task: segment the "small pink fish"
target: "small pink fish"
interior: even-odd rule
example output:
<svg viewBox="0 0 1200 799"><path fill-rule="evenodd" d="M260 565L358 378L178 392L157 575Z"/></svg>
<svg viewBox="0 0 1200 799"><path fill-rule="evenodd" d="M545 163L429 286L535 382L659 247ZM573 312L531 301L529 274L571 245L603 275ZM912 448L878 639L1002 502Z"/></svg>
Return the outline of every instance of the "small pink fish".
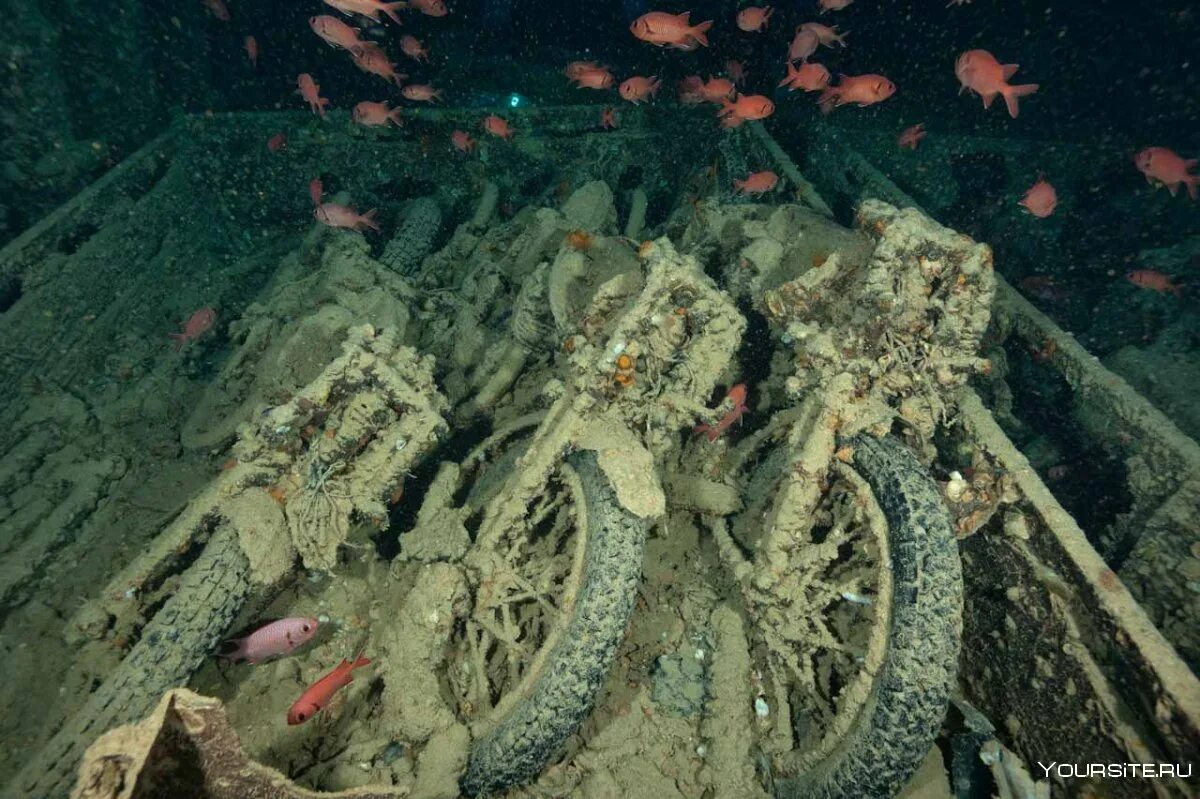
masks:
<svg viewBox="0 0 1200 799"><path fill-rule="evenodd" d="M404 97L412 101L423 102L432 102L441 100L441 90L425 84L411 84L404 87L401 92Z"/></svg>
<svg viewBox="0 0 1200 799"><path fill-rule="evenodd" d="M1056 208L1058 200L1055 188L1040 175L1038 179L1026 192L1023 198L1018 204L1026 208L1029 213L1038 218L1046 218L1053 214Z"/></svg>
<svg viewBox="0 0 1200 799"><path fill-rule="evenodd" d="M615 129L619 127L618 121L614 110L611 106L603 108L601 115L601 127L606 130Z"/></svg>
<svg viewBox="0 0 1200 799"><path fill-rule="evenodd" d="M363 43L360 39L358 31L335 17L328 15L315 15L309 19L310 27L318 36L332 47L345 49L355 54L360 51Z"/></svg>
<svg viewBox="0 0 1200 799"><path fill-rule="evenodd" d="M404 125L401 118L402 108L389 109L387 102L362 101L355 106L352 112L352 119L358 124L365 126L386 126L389 122L399 126Z"/></svg>
<svg viewBox="0 0 1200 799"><path fill-rule="evenodd" d="M287 142L287 136L285 132L279 132L269 138L266 145L268 150L273 153L274 153L286 148Z"/></svg>
<svg viewBox="0 0 1200 799"><path fill-rule="evenodd" d="M483 128L490 134L507 140L515 137L515 132L505 119L494 115L489 115L483 121Z"/></svg>
<svg viewBox="0 0 1200 799"><path fill-rule="evenodd" d="M634 76L621 83L619 87L619 93L622 98L635 104L639 104L654 96L660 87L661 81L655 76L648 77L640 76Z"/></svg>
<svg viewBox="0 0 1200 799"><path fill-rule="evenodd" d="M737 193L746 196L752 194L762 194L773 190L778 183L778 176L772 171L767 170L751 174L743 180L734 180L733 185Z"/></svg>
<svg viewBox="0 0 1200 799"><path fill-rule="evenodd" d="M228 22L231 18L228 9L223 0L203 0L203 4L210 15L223 22Z"/></svg>
<svg viewBox="0 0 1200 799"><path fill-rule="evenodd" d="M403 54L417 61L429 61L429 50L417 38L410 35L403 35L400 40L400 47Z"/></svg>
<svg viewBox="0 0 1200 799"><path fill-rule="evenodd" d="M444 0L409 0L408 5L409 9L415 9L427 15L435 17L445 17L449 12Z"/></svg>
<svg viewBox="0 0 1200 799"><path fill-rule="evenodd" d="M351 229L360 231L369 228L378 232L380 228L375 220L376 209L373 209L364 214L359 214L354 208L334 203L323 203L317 207L314 213L316 220L330 227Z"/></svg>
<svg viewBox="0 0 1200 799"><path fill-rule="evenodd" d="M323 183L320 177L312 179L309 184L309 193L315 207L320 207L323 194Z"/></svg>
<svg viewBox="0 0 1200 799"><path fill-rule="evenodd" d="M244 39L244 47L253 68L257 68L257 63L259 52L258 44L256 38L252 35L247 35Z"/></svg>
<svg viewBox="0 0 1200 799"><path fill-rule="evenodd" d="M302 73L297 77L298 92L309 105L311 111L320 115L324 120L326 107L331 103L328 99L320 96L320 87L309 73Z"/></svg>
<svg viewBox="0 0 1200 799"><path fill-rule="evenodd" d="M181 332L169 334L175 342L174 348L177 350L183 347L186 343L196 340L213 327L216 320L216 311L210 307L206 307L197 310L183 323Z"/></svg>
<svg viewBox="0 0 1200 799"><path fill-rule="evenodd" d="M898 147L902 149L907 148L915 151L919 143L927 134L923 123L919 123L905 129L898 137L897 142Z"/></svg>
<svg viewBox="0 0 1200 799"><path fill-rule="evenodd" d="M379 45L369 41L365 41L360 44L358 51L352 54L353 61L358 68L365 72L376 75L400 87L408 75L396 71L397 64L390 62L386 53Z"/></svg>
<svg viewBox="0 0 1200 799"><path fill-rule="evenodd" d="M274 657L289 654L312 639L316 634L319 624L318 619L307 617L290 617L268 623L244 637L225 641L226 646L233 645L233 649L219 654L220 657L227 658L235 662L244 661L255 664Z"/></svg>
<svg viewBox="0 0 1200 799"><path fill-rule="evenodd" d="M467 132L456 129L451 135L451 140L453 145L458 151L469 154L475 151L477 145L474 139Z"/></svg>

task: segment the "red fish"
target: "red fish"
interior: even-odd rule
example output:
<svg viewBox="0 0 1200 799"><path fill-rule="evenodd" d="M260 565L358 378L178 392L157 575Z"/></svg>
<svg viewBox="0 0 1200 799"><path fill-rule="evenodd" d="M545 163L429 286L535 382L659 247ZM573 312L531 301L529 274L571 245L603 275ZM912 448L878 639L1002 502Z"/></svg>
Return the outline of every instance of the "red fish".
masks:
<svg viewBox="0 0 1200 799"><path fill-rule="evenodd" d="M594 61L573 61L568 64L564 71L564 73L570 82L578 79L579 75L586 71L600 68L600 65Z"/></svg>
<svg viewBox="0 0 1200 799"><path fill-rule="evenodd" d="M697 425L694 429L694 433L705 433L710 442L714 442L735 422L739 420L748 409L746 405L747 390L745 385L739 383L732 387L728 393L722 405L732 403L732 408L713 426L706 424Z"/></svg>
<svg viewBox="0 0 1200 799"><path fill-rule="evenodd" d="M515 135L515 131L511 127L504 119L495 115L489 115L483 121L483 128L490 134L505 139L510 139Z"/></svg>
<svg viewBox="0 0 1200 799"><path fill-rule="evenodd" d="M818 0L818 5L821 9L819 13L824 13L828 11L832 11L843 10L855 0Z"/></svg>
<svg viewBox="0 0 1200 799"><path fill-rule="evenodd" d="M203 4L210 15L223 22L228 22L231 18L228 9L223 0L203 0Z"/></svg>
<svg viewBox="0 0 1200 799"><path fill-rule="evenodd" d="M325 118L325 108L331 102L326 98L321 97L319 93L320 87L308 73L302 73L297 77L298 92L309 105L311 110Z"/></svg>
<svg viewBox="0 0 1200 799"><path fill-rule="evenodd" d="M691 49L698 45L707 46L708 42L705 34L713 24L711 20L694 25L690 23L690 11L676 15L663 12L650 12L634 20L630 27L631 32L638 39L661 47L669 45L681 49Z"/></svg>
<svg viewBox="0 0 1200 799"><path fill-rule="evenodd" d="M866 74L856 76L842 75L840 83L836 86L827 87L818 99L822 113L828 113L834 108L849 104L855 104L861 108L886 100L896 92L895 84L880 74Z"/></svg>
<svg viewBox="0 0 1200 799"><path fill-rule="evenodd" d="M242 638L225 641L226 645L235 645L231 651L221 653L220 657L228 658L234 661L245 660L252 664L292 652L313 638L317 631L319 624L318 619L306 617L292 617L271 622Z"/></svg>
<svg viewBox="0 0 1200 799"><path fill-rule="evenodd" d="M318 177L309 181L309 189L310 197L313 201L314 207L319 208L323 195L323 181Z"/></svg>
<svg viewBox="0 0 1200 799"><path fill-rule="evenodd" d="M1127 274L1126 278L1136 286L1162 293L1170 292L1177 297L1182 297L1182 287L1172 281L1170 277L1156 270L1150 269L1138 269Z"/></svg>
<svg viewBox="0 0 1200 799"><path fill-rule="evenodd" d="M382 2L378 0L324 0L325 3L347 16L357 14L367 17L376 22L381 22L380 11L388 15L395 23L400 24L402 19L395 13L397 9L404 9L408 6L406 2Z"/></svg>
<svg viewBox="0 0 1200 799"><path fill-rule="evenodd" d="M603 129L608 130L615 129L619 127L616 115L614 109L611 107L605 107L602 112L601 117L601 125Z"/></svg>
<svg viewBox="0 0 1200 799"><path fill-rule="evenodd" d="M760 32L766 29L774 8L767 6L763 7L749 6L738 12L736 19L737 28L746 32Z"/></svg>
<svg viewBox="0 0 1200 799"><path fill-rule="evenodd" d="M1028 189L1023 198L1018 204L1022 205L1032 215L1039 218L1045 218L1052 215L1057 205L1057 195L1054 187L1039 175L1038 181Z"/></svg>
<svg viewBox="0 0 1200 799"><path fill-rule="evenodd" d="M787 65L788 74L779 84L779 86L788 86L789 90L803 89L807 92L824 90L828 85L831 77L827 68L820 64L813 62L803 63L798 69L790 61Z"/></svg>
<svg viewBox="0 0 1200 799"><path fill-rule="evenodd" d="M708 81L702 85L700 92L703 99L709 103L720 104L726 100L731 100L736 96L737 92L734 82L728 79L710 77Z"/></svg>
<svg viewBox="0 0 1200 799"><path fill-rule="evenodd" d="M1039 84L1010 85L1008 81L1018 69L1018 64L1009 64L1001 65L990 52L980 49L964 51L955 62L955 73L961 84L959 93L968 88L980 95L986 110L997 96L1004 96L1010 117L1017 118L1019 111L1018 98L1036 92Z"/></svg>
<svg viewBox="0 0 1200 799"><path fill-rule="evenodd" d="M397 72L395 63L390 62L386 53L383 49L373 42L362 42L356 53L352 54L354 62L358 68L368 73L377 75L399 87L409 75Z"/></svg>
<svg viewBox="0 0 1200 799"><path fill-rule="evenodd" d="M818 23L805 23L799 27L799 30L807 30L816 35L820 44L826 46L831 47L836 44L844 48L846 45L844 38L848 35L849 31L839 33L836 26L829 26Z"/></svg>
<svg viewBox="0 0 1200 799"><path fill-rule="evenodd" d="M390 110L386 102L380 102L362 101L355 106L352 112L352 117L355 122L364 126L385 126L390 122L398 126L404 125L401 119L402 109L398 107Z"/></svg>
<svg viewBox="0 0 1200 799"><path fill-rule="evenodd" d="M916 151L919 142L927 135L923 123L919 123L904 130L899 136L897 140L898 147L902 149L906 148Z"/></svg>
<svg viewBox="0 0 1200 799"><path fill-rule="evenodd" d="M778 183L778 175L772 171L767 170L751 174L743 180L734 179L733 184L738 193L744 196L752 194L762 194L773 190Z"/></svg>
<svg viewBox="0 0 1200 799"><path fill-rule="evenodd" d="M725 117L738 120L737 125L740 121L764 119L772 114L775 108L774 103L768 98L762 95L738 95L736 101L723 100L721 109L718 113L718 117Z"/></svg>
<svg viewBox="0 0 1200 799"><path fill-rule="evenodd" d="M335 17L328 15L316 15L309 19L310 28L323 40L332 47L345 49L356 54L360 51L363 44L358 35L358 31Z"/></svg>
<svg viewBox="0 0 1200 799"><path fill-rule="evenodd" d="M815 31L801 26L796 29L794 37L789 47L787 62L806 61L818 49L820 42L819 37Z"/></svg>
<svg viewBox="0 0 1200 799"><path fill-rule="evenodd" d="M634 76L623 82L619 88L619 93L622 98L635 104L639 104L655 95L662 83L654 76L648 77Z"/></svg>
<svg viewBox="0 0 1200 799"><path fill-rule="evenodd" d="M467 132L460 130L455 130L451 136L451 140L454 147L461 152L468 153L474 152L477 146L476 142Z"/></svg>
<svg viewBox="0 0 1200 799"><path fill-rule="evenodd" d="M591 67L577 70L572 80L577 83L577 88L587 88L601 90L610 88L616 80L610 71L602 67Z"/></svg>
<svg viewBox="0 0 1200 799"><path fill-rule="evenodd" d="M268 139L266 144L267 148L270 152L274 153L286 148L287 142L287 136L285 132L280 132L275 134Z"/></svg>
<svg viewBox="0 0 1200 799"><path fill-rule="evenodd" d="M196 340L213 327L216 320L216 312L211 306L195 310L183 324L181 332L169 334L175 342L174 348L178 350L186 343Z"/></svg>
<svg viewBox="0 0 1200 799"><path fill-rule="evenodd" d="M401 51L408 57L418 61L429 61L429 50L419 40L409 34L401 37L400 43Z"/></svg>
<svg viewBox="0 0 1200 799"><path fill-rule="evenodd" d="M440 101L441 95L441 90L435 89L430 85L418 84L413 84L404 87L401 93L408 100L422 102L429 102Z"/></svg>
<svg viewBox="0 0 1200 799"><path fill-rule="evenodd" d="M354 681L351 673L356 669L369 665L372 661L360 655L352 661L343 659L339 665L308 688L290 708L287 715L287 723L292 726L304 723L327 706L337 691Z"/></svg>
<svg viewBox="0 0 1200 799"><path fill-rule="evenodd" d="M408 3L409 8L418 10L429 16L438 17L445 17L449 12L444 0L409 0Z"/></svg>
<svg viewBox="0 0 1200 799"><path fill-rule="evenodd" d="M359 214L353 208L335 203L325 203L318 205L314 213L316 220L330 227L350 229L360 231L370 228L378 232L380 228L375 220L376 209L373 209L364 214Z"/></svg>
<svg viewBox="0 0 1200 799"><path fill-rule="evenodd" d="M244 37L244 47L253 68L257 69L257 63L259 52L258 44L256 38L252 35L248 35Z"/></svg>
<svg viewBox="0 0 1200 799"><path fill-rule="evenodd" d="M1189 196L1193 200L1197 200L1197 186L1200 176L1187 173L1198 165L1197 159L1184 159L1172 150L1162 147L1149 147L1139 152L1134 159L1136 167L1145 175L1147 183L1165 185L1173 197L1181 184L1186 186Z"/></svg>

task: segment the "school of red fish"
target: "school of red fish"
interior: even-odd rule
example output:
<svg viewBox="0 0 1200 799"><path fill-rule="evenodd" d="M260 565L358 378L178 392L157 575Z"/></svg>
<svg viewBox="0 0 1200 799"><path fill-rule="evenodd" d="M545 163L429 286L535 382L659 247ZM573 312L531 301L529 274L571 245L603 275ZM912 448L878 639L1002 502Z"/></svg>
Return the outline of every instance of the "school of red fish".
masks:
<svg viewBox="0 0 1200 799"><path fill-rule="evenodd" d="M784 74L777 87L817 94L816 103L822 115L848 105L863 108L887 101L898 92L897 84L882 74L837 75L837 81L827 67L814 59L824 48L847 48L847 32L837 26L811 21L797 25L781 67ZM686 106L704 103L717 105L716 122L725 130L774 115L776 103L766 95L745 93L746 70L738 60L725 61L725 76L690 75L675 84L675 99ZM404 99L416 103L440 102L442 91L429 84L405 84L408 75L399 71L380 44L364 38L359 29L333 14L319 14L308 20L313 33L333 48L345 52L359 69L378 76L396 87ZM1011 83L1019 65L1002 62L986 49L962 51L953 62L953 72L963 90L979 96L986 112L997 97L1002 98L1010 118L1019 117L1020 99L1037 93L1039 83ZM653 46L686 52L708 46L715 20L693 22L690 12L650 11L634 20L628 29L635 38ZM634 105L658 101L664 81L657 75L632 75L619 82L610 68L593 59L568 63L564 74L576 88L607 92L615 90L621 99ZM1136 153L1132 162L1153 186L1167 188L1174 196L1182 186L1194 201L1198 191L1197 159L1185 159L1169 148L1154 145ZM386 18L400 25L400 11L414 11L436 19L451 13L444 0L322 0L328 6L351 22L360 19L379 24ZM378 229L371 211L360 215L353 207L315 201L314 218L323 224L359 230ZM1050 217L1058 210L1058 192L1045 175L1041 174L1017 203L1038 220ZM352 120L359 125L371 127L403 126L402 109L385 101L363 100L353 106ZM777 24L775 7L754 5L741 7L730 21L741 35L754 36ZM297 92L312 112L323 117L331 103L312 74L305 72L296 77ZM760 171L734 181L733 190L743 194L761 194L774 190L780 181L773 171ZM409 33L398 38L400 54L418 63L430 62L430 46ZM483 132L507 141L518 133L501 117L489 114L479 122ZM897 147L915 151L930 132L920 122L903 130L897 137ZM448 143L456 151L471 156L478 144L466 131L454 130ZM819 15L846 10L855 0L814 0ZM201 0L211 15L222 22L232 19L225 0ZM252 68L257 68L261 48L255 35L244 38L244 47ZM599 116L599 126L606 131L620 127L614 108L606 105ZM278 152L286 147L286 135L281 131L267 141L269 151ZM1133 284L1165 292L1162 281L1133 278ZM949 0L946 7L963 7L970 0Z"/></svg>

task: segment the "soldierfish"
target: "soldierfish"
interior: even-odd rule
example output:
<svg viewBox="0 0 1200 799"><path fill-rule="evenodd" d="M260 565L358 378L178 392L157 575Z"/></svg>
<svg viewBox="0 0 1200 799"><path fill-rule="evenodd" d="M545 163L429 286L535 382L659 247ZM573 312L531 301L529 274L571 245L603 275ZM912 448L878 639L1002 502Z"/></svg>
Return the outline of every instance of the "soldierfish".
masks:
<svg viewBox="0 0 1200 799"><path fill-rule="evenodd" d="M407 6L407 2L381 2L381 0L323 0L326 4L348 16L358 14L369 18L376 22L381 22L380 12L387 14L396 24L401 24L401 19L396 13L397 9L404 10Z"/></svg>
<svg viewBox="0 0 1200 799"><path fill-rule="evenodd" d="M874 74L866 74L855 76L842 75L839 85L827 87L817 101L823 113L828 113L834 108L849 104L855 104L861 107L869 106L887 99L895 93L896 87L894 83L882 75Z"/></svg>
<svg viewBox="0 0 1200 799"><path fill-rule="evenodd" d="M352 112L353 121L364 126L385 126L390 122L398 126L403 124L401 118L402 108L389 109L388 104L384 102L361 101L355 106Z"/></svg>
<svg viewBox="0 0 1200 799"><path fill-rule="evenodd" d="M402 85L402 81L407 78L407 74L397 72L395 63L390 62L386 52L379 46L373 42L362 42L357 51L352 56L355 64L361 70L376 75L394 83L398 87Z"/></svg>
<svg viewBox="0 0 1200 799"><path fill-rule="evenodd" d="M492 135L505 139L511 139L515 135L515 131L511 127L504 119L495 115L489 115L484 119L482 124L486 132Z"/></svg>
<svg viewBox="0 0 1200 799"><path fill-rule="evenodd" d="M335 17L328 15L316 15L309 19L310 28L323 40L331 46L345 49L356 54L361 50L362 42L359 38L358 31Z"/></svg>
<svg viewBox="0 0 1200 799"><path fill-rule="evenodd" d="M1026 192L1023 198L1018 204L1022 205L1032 215L1039 218L1045 218L1053 214L1058 202L1056 191L1052 184L1046 181L1039 175L1038 179Z"/></svg>
<svg viewBox="0 0 1200 799"><path fill-rule="evenodd" d="M779 84L779 86L787 86L790 92L800 88L808 92L824 90L828 85L831 77L827 68L820 64L813 62L803 63L798 69L790 61L787 65L788 74Z"/></svg>
<svg viewBox="0 0 1200 799"><path fill-rule="evenodd" d="M733 184L736 191L743 195L766 193L774 189L778 183L778 175L772 171L767 170L751 174L743 180L734 179Z"/></svg>
<svg viewBox="0 0 1200 799"><path fill-rule="evenodd" d="M429 50L416 38L410 35L401 36L400 44L401 50L408 57L418 61L429 61Z"/></svg>
<svg viewBox="0 0 1200 799"><path fill-rule="evenodd" d="M302 73L297 78L298 92L309 105L311 110L324 118L326 108L330 103L329 99L319 96L320 88L310 74Z"/></svg>
<svg viewBox="0 0 1200 799"><path fill-rule="evenodd" d="M769 6L761 7L749 6L739 11L736 17L736 24L739 29L746 32L761 32L766 28L774 9Z"/></svg>
<svg viewBox="0 0 1200 799"><path fill-rule="evenodd" d="M175 342L175 350L180 349L183 345L200 337L214 325L216 318L216 312L211 306L195 310L182 325L181 332L169 334Z"/></svg>
<svg viewBox="0 0 1200 799"><path fill-rule="evenodd" d="M1018 64L1009 64L1001 65L990 52L980 49L964 51L955 62L955 73L961 84L959 93L968 88L980 95L985 109L989 108L996 95L1004 97L1010 117L1017 118L1019 111L1018 98L1036 92L1039 88L1038 84L1009 85L1008 81L1018 70Z"/></svg>
<svg viewBox="0 0 1200 799"><path fill-rule="evenodd" d="M694 433L705 433L710 442L714 442L735 422L748 410L746 403L747 391L745 384L737 384L731 388L726 397L726 402L732 403L732 409L725 413L715 426L704 424L697 425L694 429Z"/></svg>
<svg viewBox="0 0 1200 799"><path fill-rule="evenodd" d="M905 129L898 137L897 142L898 147L902 149L906 148L916 151L919 142L927 135L923 123L919 123Z"/></svg>
<svg viewBox="0 0 1200 799"><path fill-rule="evenodd" d="M409 8L418 10L429 16L438 17L445 17L449 12L444 0L409 0L408 4Z"/></svg>
<svg viewBox="0 0 1200 799"><path fill-rule="evenodd" d="M360 214L350 207L335 203L324 203L315 208L314 217L321 223L331 227L351 229L361 231L368 228L379 232L380 228L375 220L376 209L373 209L364 214Z"/></svg>
<svg viewBox="0 0 1200 799"><path fill-rule="evenodd" d="M1130 272L1125 276L1129 281L1138 287L1152 290L1161 293L1169 292L1178 297L1182 297L1182 287L1172 281L1170 277L1154 269L1139 269Z"/></svg>
<svg viewBox="0 0 1200 799"><path fill-rule="evenodd" d="M708 46L708 41L705 34L713 24L711 20L694 25L690 23L690 12L685 12L677 15L664 12L649 12L639 17L631 24L630 29L634 36L640 40L659 46L669 45L682 49L691 49L697 45Z"/></svg>
<svg viewBox="0 0 1200 799"><path fill-rule="evenodd" d="M1185 159L1170 149L1163 147L1148 147L1137 154L1134 159L1136 166L1145 176L1148 183L1165 185L1173 197L1181 184L1186 186L1189 196L1193 200L1197 199L1197 186L1200 176L1189 174L1189 170L1196 168L1198 163L1197 159Z"/></svg>
<svg viewBox="0 0 1200 799"><path fill-rule="evenodd" d="M721 109L717 112L719 117L734 117L744 120L757 120L766 118L774 112L775 107L773 102L768 98L762 95L738 95L736 101L723 100Z"/></svg>
<svg viewBox="0 0 1200 799"><path fill-rule="evenodd" d="M425 84L411 84L403 88L401 93L408 100L422 102L429 102L440 101L441 95L441 90Z"/></svg>
<svg viewBox="0 0 1200 799"><path fill-rule="evenodd" d="M309 641L315 636L319 625L318 619L309 617L291 617L271 622L257 629L244 637L227 641L225 645L234 645L232 650L220 653L220 657L228 658L236 662L242 660L255 664L271 658L290 653Z"/></svg>
<svg viewBox="0 0 1200 799"><path fill-rule="evenodd" d="M656 76L647 77L641 76L634 76L623 82L619 88L619 93L622 98L634 104L638 104L654 96L660 87L661 83Z"/></svg>
<svg viewBox="0 0 1200 799"><path fill-rule="evenodd" d="M467 132L460 130L455 130L451 135L451 140L454 147L461 152L470 153L476 149L476 142Z"/></svg>
<svg viewBox="0 0 1200 799"><path fill-rule="evenodd" d="M311 685L290 708L287 715L287 724L292 725L302 724L327 706L337 691L354 681L352 673L355 669L367 666L372 661L360 655L352 661L344 659L334 669Z"/></svg>

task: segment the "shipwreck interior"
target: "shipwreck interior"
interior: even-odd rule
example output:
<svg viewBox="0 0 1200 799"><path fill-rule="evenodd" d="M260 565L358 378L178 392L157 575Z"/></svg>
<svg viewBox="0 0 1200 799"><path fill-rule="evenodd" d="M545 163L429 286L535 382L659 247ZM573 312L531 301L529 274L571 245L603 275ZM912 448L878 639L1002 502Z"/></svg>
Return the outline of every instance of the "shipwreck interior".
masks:
<svg viewBox="0 0 1200 799"><path fill-rule="evenodd" d="M1113 176L1113 155L1135 135L1115 120L1111 140L1093 140L1053 109L1040 131L1016 139L957 115L912 153L896 148L895 120L793 109L724 129L707 105L594 103L566 84L561 65L586 53L531 3L456 3L436 39L444 105L404 104L401 125L359 126L346 102L316 116L295 93L294 62L322 57L296 8L296 33L267 38L254 72L245 68L241 33L283 24L265 4L219 22L202 2L8 3L11 25L0 160L0 641L0 797L78 797L876 797L1196 796L1200 755L1200 343L1195 293L1144 292L1120 279L1131 247L1141 266L1200 270L1200 227L1193 205ZM1030 152L1060 165L1071 211L1041 224L988 197L1018 194L1031 180ZM276 618L313 622L296 654L259 661L231 645ZM1050 764L1172 764L1159 778L1065 774ZM296 716L296 698L331 670L348 678L320 714ZM1102 193L1155 207L1154 223L1117 225L1099 204ZM646 10L630 1L581 10L579 26L595 30ZM325 202L375 214L351 229L322 223ZM372 76L331 74L321 87L335 97L353 95ZM734 183L764 169L780 181L772 193L752 196ZM488 115L502 116L513 136L488 135ZM895 47L870 26L855 35Z"/></svg>

